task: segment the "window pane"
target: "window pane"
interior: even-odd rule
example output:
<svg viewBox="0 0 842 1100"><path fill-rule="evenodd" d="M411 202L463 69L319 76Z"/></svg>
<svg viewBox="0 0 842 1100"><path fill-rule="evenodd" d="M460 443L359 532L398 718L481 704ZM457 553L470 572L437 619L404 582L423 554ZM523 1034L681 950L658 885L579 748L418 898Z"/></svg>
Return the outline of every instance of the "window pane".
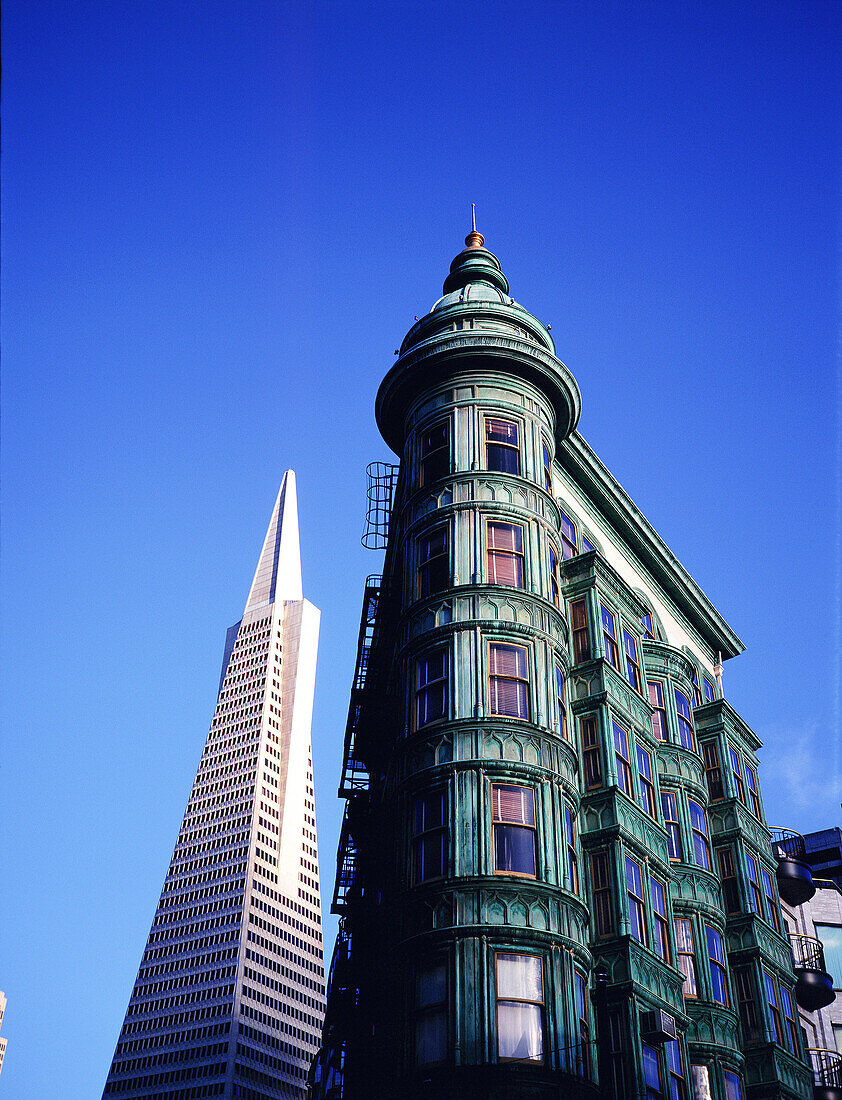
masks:
<svg viewBox="0 0 842 1100"><path fill-rule="evenodd" d="M532 788L518 786L497 785L493 786L493 809L494 821L516 824L534 826L534 793Z"/></svg>
<svg viewBox="0 0 842 1100"><path fill-rule="evenodd" d="M826 967L827 971L834 977L834 988L842 988L842 926L824 923L815 923L816 936L823 943Z"/></svg>
<svg viewBox="0 0 842 1100"><path fill-rule="evenodd" d="M744 1100L744 1094L741 1080L737 1074L726 1070L724 1074L726 1100Z"/></svg>
<svg viewBox="0 0 842 1100"><path fill-rule="evenodd" d="M426 1064L444 1061L446 1057L447 1041L446 1014L442 1011L425 1014L416 1020L416 1055L418 1063Z"/></svg>
<svg viewBox="0 0 842 1100"><path fill-rule="evenodd" d="M491 713L497 715L524 718L528 718L527 693L526 685L520 682L501 679L491 679Z"/></svg>
<svg viewBox="0 0 842 1100"><path fill-rule="evenodd" d="M527 675L527 661L525 648L518 646L502 644L491 644L490 649L490 665L492 675L513 676L525 679Z"/></svg>
<svg viewBox="0 0 842 1100"><path fill-rule="evenodd" d="M416 1007L422 1008L446 1001L446 965L442 963L418 971L416 985Z"/></svg>
<svg viewBox="0 0 842 1100"><path fill-rule="evenodd" d="M645 1081L648 1087L659 1091L661 1087L661 1075L659 1061L657 1052L653 1048L643 1045L642 1050Z"/></svg>
<svg viewBox="0 0 842 1100"><path fill-rule="evenodd" d="M495 856L495 870L499 872L508 872L529 875L536 875L534 831L530 828L499 824L494 826Z"/></svg>
<svg viewBox="0 0 842 1100"><path fill-rule="evenodd" d="M445 834L443 830L421 839L418 849L418 857L419 865L417 869L417 878L419 882L434 878L443 877L445 866Z"/></svg>
<svg viewBox="0 0 842 1100"><path fill-rule="evenodd" d="M486 438L490 441L506 443L513 446L517 446L518 440L517 424L505 420L492 418L486 418Z"/></svg>
<svg viewBox="0 0 842 1100"><path fill-rule="evenodd" d="M501 953L496 955L497 969L497 994L499 999L509 999L543 1001L542 961L539 956Z"/></svg>
<svg viewBox="0 0 842 1100"><path fill-rule="evenodd" d="M537 1061L543 1061L543 1032L540 1006L519 1003L499 1002L498 1007L498 1056L502 1059Z"/></svg>

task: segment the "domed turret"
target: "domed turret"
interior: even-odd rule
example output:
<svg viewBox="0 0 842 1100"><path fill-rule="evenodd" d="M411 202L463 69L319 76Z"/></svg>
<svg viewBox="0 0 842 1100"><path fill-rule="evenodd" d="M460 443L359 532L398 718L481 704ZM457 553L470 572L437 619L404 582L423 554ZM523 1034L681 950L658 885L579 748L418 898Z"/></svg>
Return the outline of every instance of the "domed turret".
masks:
<svg viewBox="0 0 842 1100"><path fill-rule="evenodd" d="M555 346L546 326L509 296L509 283L496 256L484 247L484 238L474 227L466 238L466 247L453 260L443 287L443 296L409 330L400 349L397 361L382 383L377 397L376 418L383 437L395 452L402 452L404 418L418 392L455 371L501 370L534 384L547 397L555 414L555 436L559 443L577 426L582 401L576 382L566 367L555 357Z"/></svg>

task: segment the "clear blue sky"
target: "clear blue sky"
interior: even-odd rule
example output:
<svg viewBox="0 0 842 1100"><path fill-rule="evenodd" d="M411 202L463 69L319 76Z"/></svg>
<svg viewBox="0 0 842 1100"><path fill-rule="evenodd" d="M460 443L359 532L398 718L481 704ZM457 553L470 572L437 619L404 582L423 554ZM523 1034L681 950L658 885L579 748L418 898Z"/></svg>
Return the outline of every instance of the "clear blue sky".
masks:
<svg viewBox="0 0 842 1100"><path fill-rule="evenodd" d="M306 594L324 612L313 733L323 883L329 903L341 806L335 796L364 576L380 570L380 555L361 549L366 462L390 457L373 424L373 395L413 317L430 307L469 227L470 202L518 300L552 326L559 353L581 384L582 432L749 647L725 669L726 696L766 743L761 776L770 820L805 830L840 823L840 224L840 58L842 7L838 2L339 2L7 0L3 12L3 747L0 759L0 985L9 997L0 1098L89 1100L101 1090L211 716L226 628L239 619L283 469L297 470Z"/></svg>

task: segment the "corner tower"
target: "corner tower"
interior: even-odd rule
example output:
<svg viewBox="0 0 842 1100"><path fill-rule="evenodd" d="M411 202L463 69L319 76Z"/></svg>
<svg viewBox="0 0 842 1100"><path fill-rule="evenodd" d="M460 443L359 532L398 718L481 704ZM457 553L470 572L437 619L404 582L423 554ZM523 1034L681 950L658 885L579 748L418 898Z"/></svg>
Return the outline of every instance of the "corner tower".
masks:
<svg viewBox="0 0 842 1100"><path fill-rule="evenodd" d="M737 1100L809 1096L809 1073L792 1012L794 980L775 879L781 868L764 820L755 755L760 742L721 696L722 661L741 652L741 642L576 431L581 396L546 327L512 299L499 263L474 228L446 278L443 297L410 330L376 397L376 418L383 437L400 458L382 577L367 582L340 793L347 799L333 907L342 917L331 969L322 1049L313 1072L313 1095L328 1100L390 1096L501 1100L563 1096Z"/></svg>
<svg viewBox="0 0 842 1100"><path fill-rule="evenodd" d="M295 474L290 470L283 476L242 619L227 632L216 708L102 1096L183 1100L196 1097L305 1097L307 1072L318 1044L323 1017L324 965L310 728L320 612L302 597Z"/></svg>

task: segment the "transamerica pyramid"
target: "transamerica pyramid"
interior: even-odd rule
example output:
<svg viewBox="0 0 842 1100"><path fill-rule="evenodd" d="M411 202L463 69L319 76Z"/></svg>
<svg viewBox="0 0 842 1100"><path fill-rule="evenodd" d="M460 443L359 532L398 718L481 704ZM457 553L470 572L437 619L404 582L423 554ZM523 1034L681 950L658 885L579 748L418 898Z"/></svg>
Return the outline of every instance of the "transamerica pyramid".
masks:
<svg viewBox="0 0 842 1100"><path fill-rule="evenodd" d="M241 621L228 630L216 708L102 1096L170 1100L217 1097L251 1100L306 1096L307 1071L320 1042L324 1005L324 967L310 730L320 612L302 596L295 475L290 469L284 475Z"/></svg>

